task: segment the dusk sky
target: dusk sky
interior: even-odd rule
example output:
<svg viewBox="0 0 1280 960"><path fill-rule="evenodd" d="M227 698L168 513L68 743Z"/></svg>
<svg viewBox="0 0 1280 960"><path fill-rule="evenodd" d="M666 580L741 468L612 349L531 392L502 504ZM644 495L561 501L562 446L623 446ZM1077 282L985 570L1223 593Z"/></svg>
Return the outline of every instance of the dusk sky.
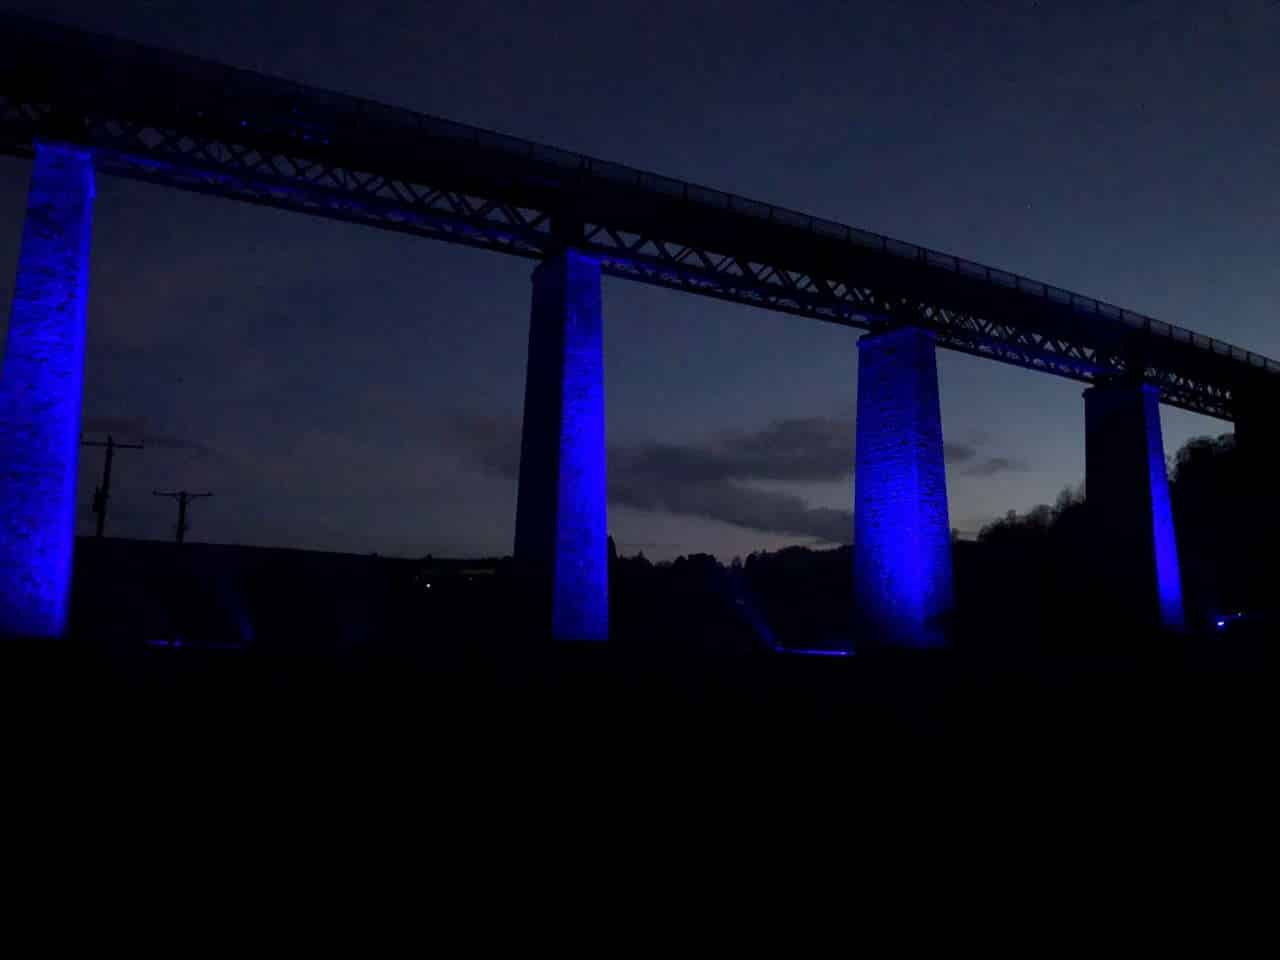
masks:
<svg viewBox="0 0 1280 960"><path fill-rule="evenodd" d="M1276 0L896 2L427 2L37 0L7 8L506 132L826 217L1028 275L1280 358L1280 4ZM154 488L214 491L191 508L191 539L400 555L501 555L512 547L528 324L531 261L104 177L98 181L84 410L86 435L144 441L149 449L118 455L109 534L155 539L172 536L174 503L151 497ZM606 278L604 296L611 530L621 551L663 559L701 550L727 558L793 543L823 545L850 540L858 331ZM949 352L938 354L952 526L971 533L1003 512L1049 501L1084 477L1083 385ZM7 321L30 164L0 157L0 330ZM1164 407L1165 450L1231 425ZM102 451L81 451L79 529L87 534Z"/></svg>

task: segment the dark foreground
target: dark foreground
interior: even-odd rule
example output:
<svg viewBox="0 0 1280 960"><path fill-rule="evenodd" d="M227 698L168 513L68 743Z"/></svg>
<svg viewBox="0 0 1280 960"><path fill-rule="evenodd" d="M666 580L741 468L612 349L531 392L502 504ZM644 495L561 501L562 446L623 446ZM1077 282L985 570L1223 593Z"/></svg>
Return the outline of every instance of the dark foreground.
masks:
<svg viewBox="0 0 1280 960"><path fill-rule="evenodd" d="M122 762L137 757L148 776L163 778L184 765L202 771L203 789L247 789L302 768L342 778L341 789L380 795L370 784L388 775L437 795L480 792L521 802L572 782L592 783L610 772L633 784L677 783L686 791L722 768L753 771L760 788L785 790L815 808L890 788L901 774L938 780L922 796L975 789L1043 770L1063 782L1114 786L1157 766L1185 773L1194 788L1238 795L1224 785L1231 774L1265 774L1269 754L1271 689L1263 658L1272 633L1257 620L1195 635L1139 637L1116 620L1069 604L1051 619L981 603L954 622L950 650L911 652L853 643L837 618L802 617L849 579L842 563L838 583L806 569L791 587L685 564L641 570L619 564L609 645L560 645L538 638L516 583L484 568L240 548L186 548L108 540L81 544L73 638L64 642L0 642L0 704L11 757L26 752L65 770L97 769L97 782L120 782ZM842 643L851 656L804 656L776 652L779 645L834 649ZM843 784L814 791L792 783L815 774ZM847 598L836 596L831 609L848 610Z"/></svg>
<svg viewBox="0 0 1280 960"><path fill-rule="evenodd" d="M993 663L959 653L806 657L773 654L645 656L623 650L472 639L437 645L433 656L268 654L261 651L11 644L0 649L7 796L35 808L8 822L49 825L27 838L104 837L121 846L110 862L128 863L142 841L165 847L182 870L223 862L234 889L265 860L322 870L351 857L369 867L333 880L342 888L409 869L480 897L519 863L539 877L520 896L549 896L565 864L582 862L580 880L629 875L633 883L686 881L683 864L705 862L783 888L799 877L826 882L833 867L883 878L868 858L872 849L907 880L955 845L971 849L954 864L979 872L997 849L1016 852L1049 873L1062 873L1054 848L1081 855L1093 875L1108 858L1185 863L1194 850L1248 860L1261 841L1261 812L1271 807L1271 690L1256 649L1186 648L1132 656L1060 657ZM778 872L764 863L793 856L806 866ZM650 875L632 866L650 857Z"/></svg>
<svg viewBox="0 0 1280 960"><path fill-rule="evenodd" d="M645 656L625 649L473 638L436 646L432 655L271 654L249 649L139 647L109 648L71 641L56 643L8 642L1 648L0 697L18 728L33 736L101 737L117 745L167 741L216 743L254 750L275 739L293 749L408 750L413 757L529 747L555 752L594 747L624 750L644 744L686 745L700 739L725 751L834 745L849 761L909 745L969 750L1012 749L1042 757L1057 751L1229 753L1251 749L1262 742L1271 696L1260 643L1186 641L1124 654L985 659L954 651L874 653L840 658L755 653Z"/></svg>

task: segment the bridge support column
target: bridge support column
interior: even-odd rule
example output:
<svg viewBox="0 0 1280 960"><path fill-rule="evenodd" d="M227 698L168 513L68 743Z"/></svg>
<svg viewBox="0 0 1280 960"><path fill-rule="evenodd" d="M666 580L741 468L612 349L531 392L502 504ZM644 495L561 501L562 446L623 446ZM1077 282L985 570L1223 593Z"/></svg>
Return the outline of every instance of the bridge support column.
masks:
<svg viewBox="0 0 1280 960"><path fill-rule="evenodd" d="M0 381L0 636L55 637L65 633L69 609L94 179L92 158L85 149L41 142L36 147Z"/></svg>
<svg viewBox="0 0 1280 960"><path fill-rule="evenodd" d="M954 605L949 518L934 339L928 331L906 328L860 338L855 463L854 556L855 593L860 615L885 643L913 647L935 647L947 643L943 621Z"/></svg>
<svg viewBox="0 0 1280 960"><path fill-rule="evenodd" d="M1280 536L1280 514L1275 505L1274 480L1280 467L1280 391L1270 382L1271 377L1259 377L1256 382L1239 383L1233 390L1233 411L1236 453L1242 485L1239 491L1242 502L1238 515L1247 519L1248 526L1240 540L1246 553L1245 560L1249 574L1244 588L1251 615L1269 615L1271 622L1280 622L1280 599L1275 588L1280 571L1280 550L1276 545Z"/></svg>
<svg viewBox="0 0 1280 960"><path fill-rule="evenodd" d="M538 618L556 640L602 641L608 638L608 553L601 291L601 271L598 259L571 248L547 259L534 272L516 524L515 560L532 583Z"/></svg>
<svg viewBox="0 0 1280 960"><path fill-rule="evenodd" d="M1086 496L1097 548L1097 572L1106 579L1108 598L1125 618L1136 615L1137 621L1179 631L1185 625L1179 564L1160 422L1158 387L1146 384L1117 382L1097 385L1084 392L1086 411Z"/></svg>

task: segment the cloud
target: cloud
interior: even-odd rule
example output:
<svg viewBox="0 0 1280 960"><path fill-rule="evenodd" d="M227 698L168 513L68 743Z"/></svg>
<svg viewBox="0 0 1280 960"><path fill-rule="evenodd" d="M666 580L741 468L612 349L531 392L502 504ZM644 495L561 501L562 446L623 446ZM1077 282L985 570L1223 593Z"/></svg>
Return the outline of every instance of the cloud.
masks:
<svg viewBox="0 0 1280 960"><path fill-rule="evenodd" d="M743 482L755 479L791 479L792 468L786 465L775 471L744 472L731 458L718 451L685 446L653 445L610 450L609 464L609 494L611 502L642 510L663 510L671 513L699 516L755 530L814 538L824 542L847 543L852 533L852 513L843 510L810 507L800 496L784 492L760 490Z"/></svg>
<svg viewBox="0 0 1280 960"><path fill-rule="evenodd" d="M146 420L142 418L116 417L99 417L85 417L82 422L82 433L87 434L107 434L122 442L135 442L154 449L189 450L202 455L209 455L215 453L212 449L201 443L181 438L171 434L150 430Z"/></svg>
<svg viewBox="0 0 1280 960"><path fill-rule="evenodd" d="M446 419L443 426L443 441L445 445L463 452L474 464L492 473L511 478L518 477L521 438L519 422L510 418L471 414L457 414Z"/></svg>
<svg viewBox="0 0 1280 960"><path fill-rule="evenodd" d="M964 475L978 477L989 477L1008 472L1023 472L1029 469L1026 464L1021 461L1002 457L991 457L975 462L963 470Z"/></svg>
<svg viewBox="0 0 1280 960"><path fill-rule="evenodd" d="M717 457L725 472L734 477L797 483L820 483L850 479L852 475L856 424L852 418L812 417L777 420L757 431L725 434L700 454ZM963 443L944 442L944 461L963 475L989 477L1000 473L1025 471L1028 467L1020 461L1011 458L983 456L980 441Z"/></svg>
<svg viewBox="0 0 1280 960"><path fill-rule="evenodd" d="M1002 457L980 457L980 449L976 443L944 443L944 456L947 464L959 468L958 472L963 475L977 477L991 477L1001 473L1026 471L1028 467L1023 461Z"/></svg>
<svg viewBox="0 0 1280 960"><path fill-rule="evenodd" d="M645 511L660 511L707 518L758 531L811 538L824 543L848 543L853 532L851 511L810 505L803 497L789 492L759 489L758 482L813 484L852 480L855 426L851 418L813 417L776 420L755 431L726 431L700 446L658 443L609 448L608 477L610 503ZM511 478L519 476L520 423L504 418L459 414L449 419L446 429L447 440L480 468ZM965 475L983 477L1026 468L1010 458L982 456L977 443L947 443L944 452L947 463Z"/></svg>
<svg viewBox="0 0 1280 960"><path fill-rule="evenodd" d="M778 419L758 431L724 434L713 450L723 458L726 471L735 476L787 482L810 483L834 481L848 477L852 471L854 421L828 417Z"/></svg>

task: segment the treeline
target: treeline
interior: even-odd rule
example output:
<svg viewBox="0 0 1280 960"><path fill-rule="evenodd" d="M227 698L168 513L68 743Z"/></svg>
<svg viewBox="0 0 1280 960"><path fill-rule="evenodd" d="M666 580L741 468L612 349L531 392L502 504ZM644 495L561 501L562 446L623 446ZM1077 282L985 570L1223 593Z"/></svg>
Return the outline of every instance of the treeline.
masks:
<svg viewBox="0 0 1280 960"><path fill-rule="evenodd" d="M756 646L819 648L866 647L871 639L860 635L852 589L851 547L820 550L792 547L723 564L706 553L655 565L641 556L614 559L611 580L614 631L624 642L694 644L736 648ZM1113 601L1098 567L1099 551L1107 549L1105 533L1092 529L1083 484L1063 489L1054 502L987 523L975 541L953 540L957 609L951 631L958 646L1042 652L1046 649L1114 648L1118 637L1134 631L1135 609L1127 600ZM1232 435L1192 439L1175 455L1169 474L1187 620L1192 629L1203 629L1219 612L1248 608L1248 537L1258 518L1251 516Z"/></svg>
<svg viewBox="0 0 1280 960"><path fill-rule="evenodd" d="M1264 519L1253 515L1255 506L1243 493L1247 489L1233 435L1191 439L1179 450L1170 466L1169 481L1186 610L1192 626L1204 623L1213 613L1249 606L1249 542L1253 529ZM1085 506L1084 485L1063 490L1053 505L1040 505L1025 513L1011 512L981 529L977 543L1032 567L1046 582L1032 588L1039 604L1064 604L1092 589L1089 559L1105 548L1105 531L1091 531Z"/></svg>
<svg viewBox="0 0 1280 960"><path fill-rule="evenodd" d="M278 651L439 650L480 638L503 638L525 646L534 632L526 589L508 557L486 561L397 560L250 548L86 540L78 550L74 626L78 632L133 642L233 644ZM622 648L727 654L784 649L869 649L876 640L859 627L853 592L852 548L812 549L799 546L725 562L702 552L657 564L640 555L619 558L610 544L611 640ZM1108 650L1128 632L1126 603L1107 609L1097 561L1107 539L1091 529L1082 487L1064 489L1053 504L1008 515L983 527L976 541L952 540L957 604L951 630L956 646L1014 653L1094 646ZM1218 612L1249 607L1250 574L1258 565L1247 544L1254 530L1266 528L1252 512L1233 439L1193 439L1178 452L1169 475L1188 623L1201 628Z"/></svg>

